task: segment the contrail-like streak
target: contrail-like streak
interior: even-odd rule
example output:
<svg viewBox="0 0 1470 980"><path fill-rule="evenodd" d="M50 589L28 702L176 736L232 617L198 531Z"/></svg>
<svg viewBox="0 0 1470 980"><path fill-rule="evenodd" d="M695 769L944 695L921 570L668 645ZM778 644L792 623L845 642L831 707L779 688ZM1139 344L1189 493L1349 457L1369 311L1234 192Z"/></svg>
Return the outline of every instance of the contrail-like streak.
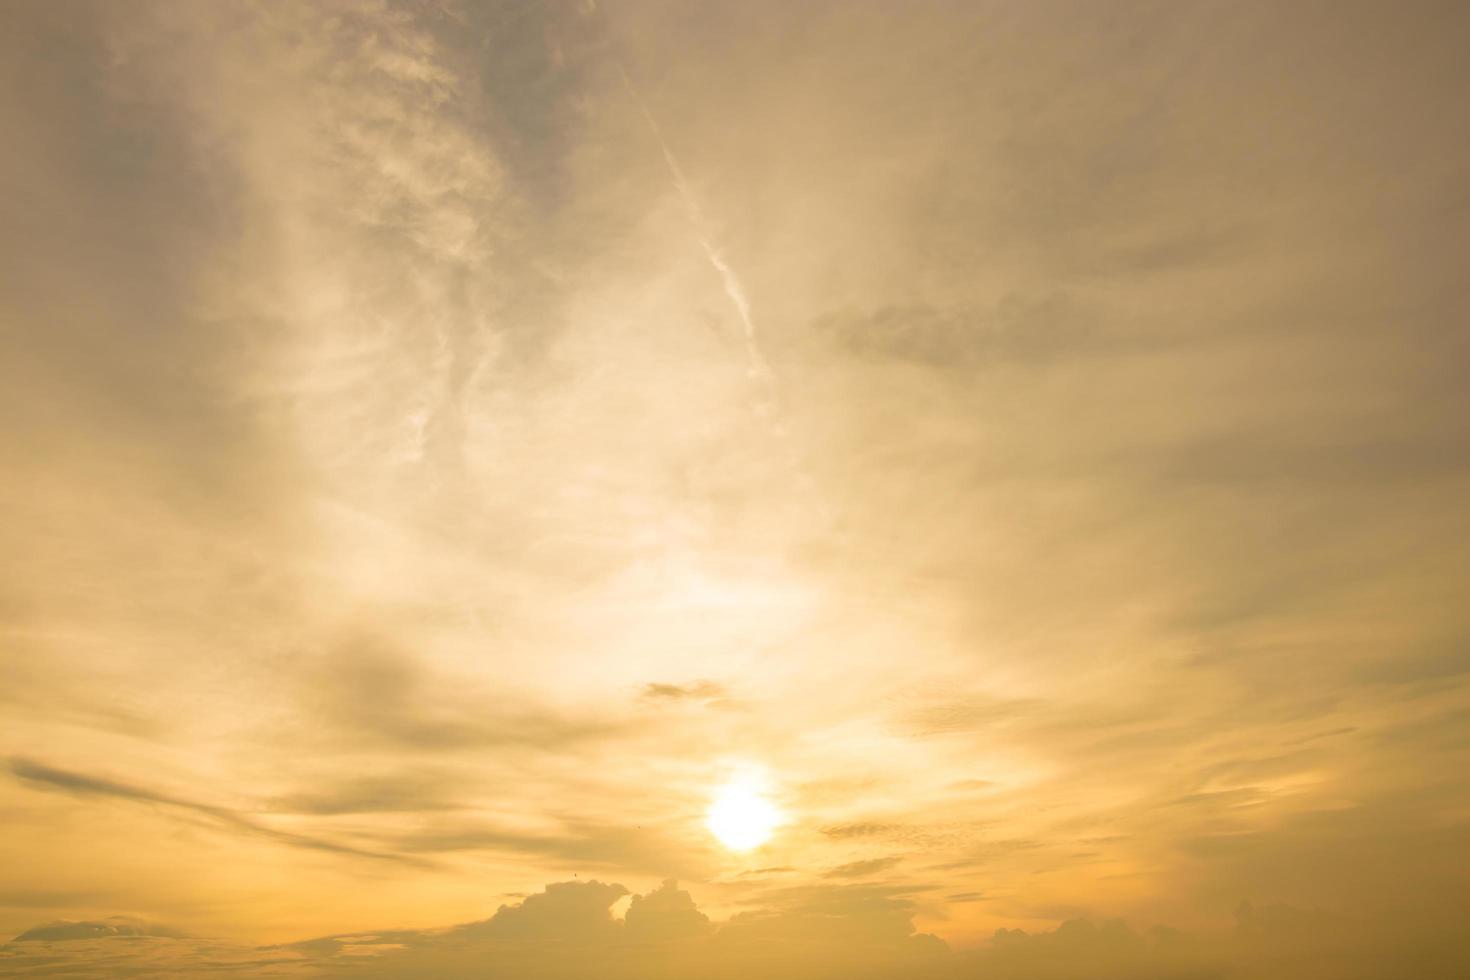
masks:
<svg viewBox="0 0 1470 980"><path fill-rule="evenodd" d="M673 185L683 204L698 241L711 266L720 277L725 293L735 308L742 325L749 372L761 385L765 396L772 396L773 375L761 349L747 294L736 272L713 241L707 220L685 177L683 170L663 135L661 128L625 67L619 63L619 72L626 91L638 108L661 151Z"/></svg>
<svg viewBox="0 0 1470 980"><path fill-rule="evenodd" d="M690 185L657 120L622 60L614 56L623 85L631 100L638 109L661 152L673 186L683 205L696 238L710 265L720 278L725 293L734 307L741 324L747 363L747 374L756 387L755 411L762 419L801 491L799 496L823 516L826 512L815 485L791 439L784 419L776 379L763 352L748 296L738 275L715 242L707 219Z"/></svg>

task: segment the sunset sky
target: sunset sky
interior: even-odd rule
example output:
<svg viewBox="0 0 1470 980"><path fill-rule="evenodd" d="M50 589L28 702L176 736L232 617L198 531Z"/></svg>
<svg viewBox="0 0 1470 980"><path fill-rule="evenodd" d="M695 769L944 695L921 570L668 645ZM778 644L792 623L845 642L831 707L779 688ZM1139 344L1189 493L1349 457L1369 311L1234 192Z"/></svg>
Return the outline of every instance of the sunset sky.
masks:
<svg viewBox="0 0 1470 980"><path fill-rule="evenodd" d="M61 920L84 924L0 946L0 975L217 975L549 976L980 977L1463 977L1470 892L1470 6L1457 3L761 0L9 1L0 24L0 942Z"/></svg>

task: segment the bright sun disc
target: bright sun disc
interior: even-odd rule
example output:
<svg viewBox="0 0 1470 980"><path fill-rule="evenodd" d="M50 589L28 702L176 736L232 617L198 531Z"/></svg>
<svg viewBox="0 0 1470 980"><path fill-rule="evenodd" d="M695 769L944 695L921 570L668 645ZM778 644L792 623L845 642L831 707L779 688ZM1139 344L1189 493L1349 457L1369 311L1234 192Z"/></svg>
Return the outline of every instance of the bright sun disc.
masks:
<svg viewBox="0 0 1470 980"><path fill-rule="evenodd" d="M766 796L762 780L751 774L742 774L735 777L722 787L708 810L706 824L715 837L731 851L747 851L765 843L782 821L780 812Z"/></svg>

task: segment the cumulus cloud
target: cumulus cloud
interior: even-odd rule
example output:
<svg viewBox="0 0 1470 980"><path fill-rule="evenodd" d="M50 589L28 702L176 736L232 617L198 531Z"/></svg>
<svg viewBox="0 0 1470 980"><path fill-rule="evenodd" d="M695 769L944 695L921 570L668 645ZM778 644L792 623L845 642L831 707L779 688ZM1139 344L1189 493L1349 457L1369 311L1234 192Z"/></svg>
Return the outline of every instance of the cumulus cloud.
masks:
<svg viewBox="0 0 1470 980"><path fill-rule="evenodd" d="M641 941L654 942L692 938L708 934L712 929L709 918L699 910L690 894L678 888L676 880L668 879L655 891L640 895L634 895L624 918L626 936Z"/></svg>
<svg viewBox="0 0 1470 980"><path fill-rule="evenodd" d="M612 917L611 906L629 892L622 885L586 881L555 883L513 905L505 905L484 921L431 931L395 930L336 936L253 951L256 956L311 975L454 978L505 972L522 977L610 977L749 976L753 970L791 977L829 976L840 970L856 976L905 976L934 965L945 950L941 942L915 933L903 905L863 891L830 890L788 897L783 907L743 913L717 927L697 908L690 894L669 880L649 893L634 895L623 920ZM206 967L217 975L249 975L250 964L236 965L200 940L175 944L177 976ZM63 949L51 954L80 976L101 975L127 961L127 950L113 946L107 959L95 959L96 947L74 947L74 957ZM20 957L38 957L36 942L69 940L82 937L26 934L5 947L0 969L24 964ZM136 969L155 968L164 946L138 950ZM235 948L230 956L248 960L245 948Z"/></svg>
<svg viewBox="0 0 1470 980"><path fill-rule="evenodd" d="M629 892L621 885L589 881L580 883L566 882L548 885L543 892L530 896L514 906L502 906L493 917L482 924L459 927L454 935L519 941L534 940L551 940L573 942L594 942L606 940L617 927L609 912L611 905Z"/></svg>

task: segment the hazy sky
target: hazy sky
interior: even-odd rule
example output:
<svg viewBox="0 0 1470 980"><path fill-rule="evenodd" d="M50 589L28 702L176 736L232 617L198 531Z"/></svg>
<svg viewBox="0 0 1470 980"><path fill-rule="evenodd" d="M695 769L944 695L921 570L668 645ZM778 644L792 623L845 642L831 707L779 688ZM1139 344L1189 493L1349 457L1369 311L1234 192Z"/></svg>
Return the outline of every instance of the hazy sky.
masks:
<svg viewBox="0 0 1470 980"><path fill-rule="evenodd" d="M1456 975L1470 903L1470 274L1470 7L1453 3L608 1L105 2L11 0L0 19L0 939L53 920L164 922L38 935L0 949L0 972L48 974L70 961L119 977L121 954L214 958L255 976L344 959L342 943L290 948L275 960L256 947L373 930L469 930L395 933L355 961L394 976L584 976L587 960L543 939L596 945L607 976L962 973L997 977L1214 976L1279 941L1286 976L1347 976L1377 955ZM762 847L732 852L705 827L708 806L740 774L761 778L782 822Z"/></svg>

